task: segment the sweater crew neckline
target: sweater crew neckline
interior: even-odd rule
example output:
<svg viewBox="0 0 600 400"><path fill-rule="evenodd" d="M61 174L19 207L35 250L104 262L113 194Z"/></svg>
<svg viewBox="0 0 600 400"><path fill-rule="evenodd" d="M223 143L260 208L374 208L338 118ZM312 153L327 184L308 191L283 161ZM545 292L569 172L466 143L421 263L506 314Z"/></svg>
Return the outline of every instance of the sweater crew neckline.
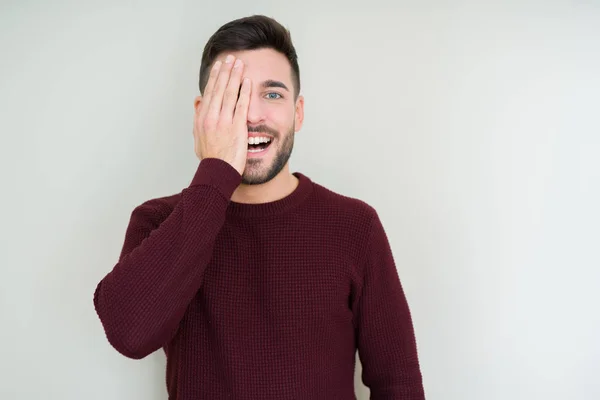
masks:
<svg viewBox="0 0 600 400"><path fill-rule="evenodd" d="M264 203L241 203L230 200L227 210L227 216L245 218L253 218L268 217L289 211L300 205L309 196L313 189L313 183L307 176L299 172L294 172L293 175L298 179L298 183L295 189L288 195L280 199Z"/></svg>

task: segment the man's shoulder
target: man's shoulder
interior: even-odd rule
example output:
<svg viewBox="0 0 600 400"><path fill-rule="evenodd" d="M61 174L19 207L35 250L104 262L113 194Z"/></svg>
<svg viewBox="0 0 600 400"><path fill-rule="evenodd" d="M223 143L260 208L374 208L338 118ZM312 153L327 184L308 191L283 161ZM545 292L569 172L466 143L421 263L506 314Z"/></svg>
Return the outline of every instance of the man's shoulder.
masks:
<svg viewBox="0 0 600 400"><path fill-rule="evenodd" d="M182 192L158 197L153 197L138 204L133 210L132 214L144 215L150 218L162 220L166 219L181 199L181 193Z"/></svg>
<svg viewBox="0 0 600 400"><path fill-rule="evenodd" d="M322 208L327 214L329 218L345 220L367 226L368 227L377 213L373 205L363 199L346 194L340 191L334 190L321 184L313 182L315 195L314 199L317 206Z"/></svg>
<svg viewBox="0 0 600 400"><path fill-rule="evenodd" d="M366 250L373 227L378 219L378 214L374 206L366 200L325 186L324 184L314 183L313 202L306 215L308 220L320 229L325 230L328 238L339 245L349 257L355 260L361 259L362 255Z"/></svg>

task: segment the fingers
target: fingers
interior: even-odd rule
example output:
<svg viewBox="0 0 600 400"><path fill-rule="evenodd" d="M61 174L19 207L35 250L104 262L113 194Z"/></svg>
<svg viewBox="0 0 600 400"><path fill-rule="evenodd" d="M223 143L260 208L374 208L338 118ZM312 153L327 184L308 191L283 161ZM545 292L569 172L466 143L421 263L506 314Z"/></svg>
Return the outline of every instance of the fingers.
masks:
<svg viewBox="0 0 600 400"><path fill-rule="evenodd" d="M228 84L225 90L220 116L220 121L223 123L230 123L233 118L234 110L239 97L241 79L244 66L242 60L237 59L234 64L231 73Z"/></svg>
<svg viewBox="0 0 600 400"><path fill-rule="evenodd" d="M247 127L247 118L250 100L251 86L251 82L249 78L245 78L240 89L239 94L235 108L235 113L233 117L233 125L239 127L244 126L242 127Z"/></svg>
<svg viewBox="0 0 600 400"><path fill-rule="evenodd" d="M224 64L221 65L220 71L213 89L208 107L208 112L206 116L206 120L215 122L218 121L221 111L224 94L229 81L231 71L233 64L233 55L228 55Z"/></svg>
<svg viewBox="0 0 600 400"><path fill-rule="evenodd" d="M207 83L204 90L204 94L202 98L202 104L199 112L198 119L203 120L207 114L212 95L220 69L222 62L220 61L216 61L211 69Z"/></svg>

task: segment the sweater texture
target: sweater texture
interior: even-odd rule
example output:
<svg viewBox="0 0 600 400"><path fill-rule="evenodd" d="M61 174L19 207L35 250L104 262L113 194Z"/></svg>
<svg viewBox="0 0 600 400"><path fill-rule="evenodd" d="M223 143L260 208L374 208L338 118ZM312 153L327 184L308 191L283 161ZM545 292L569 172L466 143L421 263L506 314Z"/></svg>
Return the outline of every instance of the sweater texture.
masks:
<svg viewBox="0 0 600 400"><path fill-rule="evenodd" d="M424 400L424 394L411 315L383 226L374 208L360 200L334 193L299 172L294 173L300 182L293 192L280 200L258 204L238 203L230 200L242 177L230 164L215 158L207 158L200 162L190 185L177 194L145 201L132 211L119 260L96 287L93 302L109 342L118 352L130 358L140 359L162 348L167 356L166 385L170 400L230 399L243 400L354 400L355 357L357 350L363 369L361 378L375 400Z"/></svg>

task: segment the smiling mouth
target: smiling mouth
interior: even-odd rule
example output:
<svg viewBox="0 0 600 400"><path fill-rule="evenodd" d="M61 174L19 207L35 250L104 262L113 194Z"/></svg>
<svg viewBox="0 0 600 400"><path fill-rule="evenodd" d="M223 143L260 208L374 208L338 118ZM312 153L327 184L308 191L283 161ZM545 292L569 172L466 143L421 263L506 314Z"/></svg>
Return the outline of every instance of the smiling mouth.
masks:
<svg viewBox="0 0 600 400"><path fill-rule="evenodd" d="M248 141L248 152L253 153L255 153L263 151L267 149L271 144L273 140L274 139L268 138L264 139L254 138L249 138Z"/></svg>

